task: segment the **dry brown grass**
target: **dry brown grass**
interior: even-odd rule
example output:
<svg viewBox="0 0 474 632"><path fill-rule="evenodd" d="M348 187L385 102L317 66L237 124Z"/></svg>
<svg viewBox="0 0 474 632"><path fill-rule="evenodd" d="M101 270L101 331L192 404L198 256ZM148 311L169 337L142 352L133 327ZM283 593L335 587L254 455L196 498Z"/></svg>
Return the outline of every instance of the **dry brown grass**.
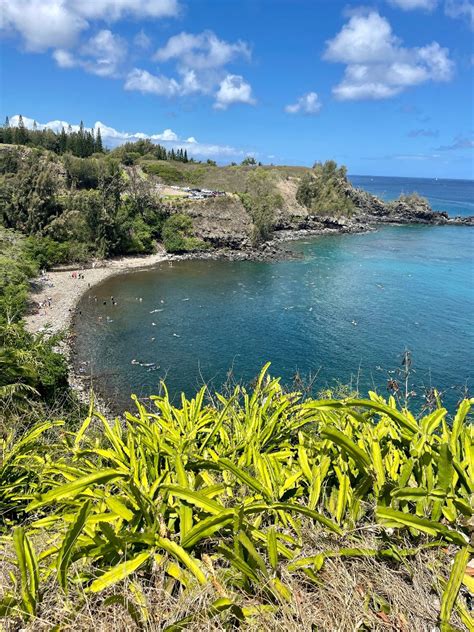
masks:
<svg viewBox="0 0 474 632"><path fill-rule="evenodd" d="M280 577L291 590L291 601L278 603L272 612L262 612L241 623L240 629L250 632L289 632L293 630L329 632L353 632L357 630L415 632L432 632L437 629L441 591L438 578L449 576L452 552L446 548L425 550L401 563L370 558L328 559L318 575L320 582L317 586L300 574L291 573L282 564ZM58 630L65 632L93 631L98 632L126 632L140 629L157 632L191 614L195 618L183 628L195 632L236 629L236 621L228 611L210 618L206 611L217 598L227 596L244 608L264 603L263 594L250 595L226 585L226 568L216 566L213 582L203 587L196 584L185 591L178 589L163 572L162 567L155 567L151 574L136 574L132 581L127 581L97 595L88 595L81 590L73 588L67 596L59 589L53 573L43 592L38 616L27 624L14 617L5 619L0 629L10 632L22 629L26 632ZM137 625L123 604L108 604L112 595L136 604L132 583L139 585L148 618L141 626ZM11 578L13 551L4 547L0 560L0 597L13 586ZM328 539L322 537L318 530L307 529L304 555L313 555L328 548ZM371 548L377 545L378 534L375 528L349 538L342 545ZM466 630L456 613L451 622L460 630ZM466 606L466 594L461 592L460 598ZM75 572L79 574L80 568L76 565Z"/></svg>

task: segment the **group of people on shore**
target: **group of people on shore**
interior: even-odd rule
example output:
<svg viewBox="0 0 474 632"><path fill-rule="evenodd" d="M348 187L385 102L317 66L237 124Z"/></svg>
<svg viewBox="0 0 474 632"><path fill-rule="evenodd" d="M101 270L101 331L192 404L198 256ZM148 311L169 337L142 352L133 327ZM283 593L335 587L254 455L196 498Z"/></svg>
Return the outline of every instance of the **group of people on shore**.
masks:
<svg viewBox="0 0 474 632"><path fill-rule="evenodd" d="M53 300L52 297L48 297L43 301L38 301L37 303L38 309L37 314L41 314L41 310L44 310L44 315L48 314L47 313L47 308L52 309L52 304Z"/></svg>

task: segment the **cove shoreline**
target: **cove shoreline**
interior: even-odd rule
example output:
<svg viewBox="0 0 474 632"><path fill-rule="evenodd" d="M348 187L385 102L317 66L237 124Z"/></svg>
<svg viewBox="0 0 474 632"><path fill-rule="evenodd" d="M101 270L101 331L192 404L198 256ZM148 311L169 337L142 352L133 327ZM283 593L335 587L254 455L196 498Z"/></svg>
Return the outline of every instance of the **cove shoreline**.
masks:
<svg viewBox="0 0 474 632"><path fill-rule="evenodd" d="M30 313L24 317L27 330L33 333L43 333L47 336L64 332L64 338L58 343L57 351L65 356L68 366L68 381L71 389L82 403L90 403L90 393L94 392L94 400L96 409L105 414L116 414L104 397L94 391L93 377L82 374L75 358L76 353L75 348L74 317L78 315L77 306L83 295L110 277L144 269L149 269L165 262L192 260L262 261L275 262L302 257L284 248L285 243L314 236L372 232L377 230L380 225L405 225L409 223L417 224L420 222L391 222L365 223L353 222L316 228L310 227L299 229L275 231L272 241L264 242L258 249L247 247L239 249L223 248L184 254L174 254L166 253L163 248L154 254L123 257L91 262L82 266L66 266L54 269L46 274L44 278L32 281L31 300L43 302L51 296L52 300L51 307L40 309L38 314ZM73 271L82 274L84 278L72 278Z"/></svg>
<svg viewBox="0 0 474 632"><path fill-rule="evenodd" d="M68 384L81 403L88 404L90 400L89 394L93 393L95 408L103 414L115 414L106 399L95 391L90 377L81 374L74 358L75 350L74 318L77 314L77 307L82 297L96 286L109 278L135 271L149 269L162 263L189 260L222 260L279 261L291 258L299 258L295 254L283 249L280 242L266 242L259 248L247 248L239 250L226 248L182 254L167 253L160 244L158 252L148 255L137 255L90 261L84 264L59 266L50 270L31 281L28 312L24 316L25 327L30 333L50 336L64 334L55 349L65 357L68 367ZM321 230L313 233L320 234Z"/></svg>

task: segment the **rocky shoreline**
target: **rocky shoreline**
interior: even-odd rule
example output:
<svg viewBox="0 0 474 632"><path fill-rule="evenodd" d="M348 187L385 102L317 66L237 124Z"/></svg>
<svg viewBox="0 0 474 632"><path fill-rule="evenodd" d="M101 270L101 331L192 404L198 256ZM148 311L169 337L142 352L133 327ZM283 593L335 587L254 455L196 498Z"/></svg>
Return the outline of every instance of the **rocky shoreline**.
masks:
<svg viewBox="0 0 474 632"><path fill-rule="evenodd" d="M155 254L146 256L126 257L91 263L78 269L71 266L51 271L41 280L32 283L32 296L42 307L35 313L28 314L25 319L27 329L32 332L43 332L46 336L66 330L68 334L59 349L66 356L69 367L69 384L83 402L87 401L87 393L91 386L89 380L80 374L74 364L74 335L69 330L76 307L82 295L97 284L113 275L121 274L134 270L152 267L164 261L196 260L216 260L274 262L302 258L300 254L284 248L284 243L318 235L362 233L376 230L380 225L441 225L474 226L474 216L464 217L449 217L448 213L433 211L426 200L417 196L402 197L392 202L386 202L346 182L347 187L346 194L353 202L355 210L351 217L328 215L308 215L289 218L279 218L274 228L272 239L257 247L250 246L248 240L236 238L229 241L229 233L223 238L223 234L206 235L215 247L207 251L174 255L166 253L163 249ZM98 408L103 411L108 409L106 402L97 400ZM78 271L79 278L72 277L74 270Z"/></svg>
<svg viewBox="0 0 474 632"><path fill-rule="evenodd" d="M462 217L449 217L447 213L433 211L427 202L421 198L417 205L410 205L401 200L391 203L386 203L362 190L350 188L359 212L354 213L351 217L321 216L309 216L294 223L280 221L274 230L271 240L265 242L258 247L253 247L245 243L238 247L225 244L206 251L181 254L168 254L163 249L152 255L125 257L95 262L75 267L69 266L50 271L43 278L32 282L31 302L41 306L36 311L30 310L25 319L27 329L33 333L44 332L48 335L67 329L76 306L83 293L98 283L113 275L125 273L131 270L150 267L165 261L196 260L216 260L273 262L301 258L300 254L284 248L286 242L319 235L363 233L375 230L381 225L433 225L474 226L474 216ZM80 279L71 276L75 269Z"/></svg>

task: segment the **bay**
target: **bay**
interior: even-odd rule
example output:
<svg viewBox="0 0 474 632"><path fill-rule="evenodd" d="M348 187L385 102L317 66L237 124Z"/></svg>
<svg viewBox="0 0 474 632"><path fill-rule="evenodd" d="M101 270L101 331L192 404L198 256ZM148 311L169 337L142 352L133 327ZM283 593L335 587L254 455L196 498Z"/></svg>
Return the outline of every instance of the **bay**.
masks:
<svg viewBox="0 0 474 632"><path fill-rule="evenodd" d="M119 409L130 407L130 393L145 397L158 392L160 379L164 379L174 401L182 391L191 396L204 382L218 389L229 377L249 383L268 360L272 363L271 372L290 385L295 376L316 376L314 391L349 383L364 393L373 387L386 396L388 379L398 378L405 350L411 350L413 371L410 378L418 403L428 388L439 388L447 405L452 407L473 381L474 334L471 322L474 311L474 229L460 226L386 226L367 234L322 236L290 244L303 258L275 263L212 261L186 261L160 264L157 268L111 277L82 298L75 322L77 365L94 377L95 387ZM458 191L450 203L466 214L473 199ZM375 182L390 196L401 184L392 180L390 192L386 182ZM405 190L414 183L404 181Z"/></svg>

